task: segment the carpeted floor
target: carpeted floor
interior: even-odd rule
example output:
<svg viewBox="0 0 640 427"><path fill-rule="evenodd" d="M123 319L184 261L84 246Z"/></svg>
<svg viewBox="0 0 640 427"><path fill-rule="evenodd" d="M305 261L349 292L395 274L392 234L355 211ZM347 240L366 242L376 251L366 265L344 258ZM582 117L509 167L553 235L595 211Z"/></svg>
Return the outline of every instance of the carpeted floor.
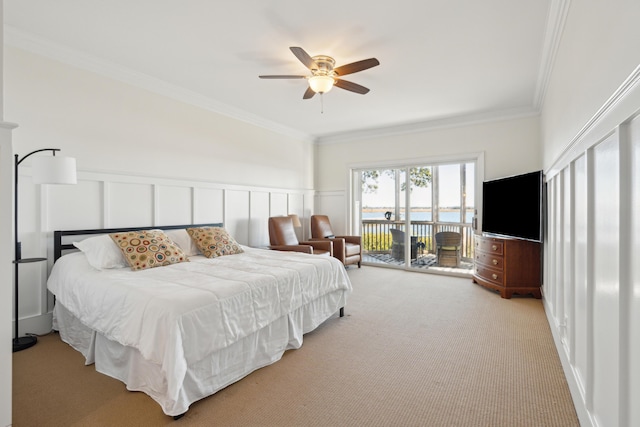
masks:
<svg viewBox="0 0 640 427"><path fill-rule="evenodd" d="M333 317L305 337L302 349L287 352L279 362L259 370L214 395L195 403L181 420L175 421L163 414L159 406L143 393L128 392L122 383L96 372L93 366L84 366L82 357L59 339L57 333L42 338L36 346L13 355L13 426L451 426L547 426L579 426L577 418L541 302L531 298L502 299L495 293L475 285L468 279L365 266L347 270L355 287L343 318Z"/></svg>

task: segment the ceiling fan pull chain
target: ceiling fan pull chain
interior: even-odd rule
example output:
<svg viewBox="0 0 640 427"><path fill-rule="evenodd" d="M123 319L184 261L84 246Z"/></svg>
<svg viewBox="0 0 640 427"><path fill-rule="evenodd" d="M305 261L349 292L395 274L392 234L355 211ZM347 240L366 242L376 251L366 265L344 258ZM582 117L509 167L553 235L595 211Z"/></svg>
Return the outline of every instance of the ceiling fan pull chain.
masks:
<svg viewBox="0 0 640 427"><path fill-rule="evenodd" d="M321 105L321 114L323 114L323 93L320 93Z"/></svg>

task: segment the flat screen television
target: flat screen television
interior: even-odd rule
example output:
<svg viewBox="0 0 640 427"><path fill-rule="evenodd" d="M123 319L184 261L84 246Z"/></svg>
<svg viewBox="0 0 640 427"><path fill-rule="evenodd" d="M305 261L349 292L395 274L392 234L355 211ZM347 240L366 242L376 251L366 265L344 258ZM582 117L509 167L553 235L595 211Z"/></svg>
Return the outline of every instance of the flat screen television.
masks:
<svg viewBox="0 0 640 427"><path fill-rule="evenodd" d="M539 242L543 240L544 196L544 176L542 171L538 171L507 177L483 182L482 211L482 232L503 237L510 237Z"/></svg>

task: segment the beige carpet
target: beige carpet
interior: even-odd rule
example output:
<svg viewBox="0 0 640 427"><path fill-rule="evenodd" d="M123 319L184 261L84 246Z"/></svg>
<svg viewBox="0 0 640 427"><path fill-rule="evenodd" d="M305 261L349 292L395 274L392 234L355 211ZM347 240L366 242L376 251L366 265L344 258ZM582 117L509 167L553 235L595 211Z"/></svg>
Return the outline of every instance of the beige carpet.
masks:
<svg viewBox="0 0 640 427"><path fill-rule="evenodd" d="M347 270L355 288L343 318L334 317L306 337L301 349L287 352L280 362L257 371L213 396L195 403L182 419L175 421L163 414L159 406L143 393L127 392L123 383L95 372L94 366L84 366L82 357L53 334L42 338L34 348L14 354L13 415L14 426L410 426L579 426L565 379L540 300L521 298L506 300L466 279L364 266Z"/></svg>

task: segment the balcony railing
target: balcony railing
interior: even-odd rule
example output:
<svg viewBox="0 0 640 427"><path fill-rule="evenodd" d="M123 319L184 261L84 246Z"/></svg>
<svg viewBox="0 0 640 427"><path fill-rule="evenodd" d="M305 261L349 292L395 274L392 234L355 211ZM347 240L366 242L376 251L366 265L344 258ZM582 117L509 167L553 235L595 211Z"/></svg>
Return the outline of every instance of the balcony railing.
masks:
<svg viewBox="0 0 640 427"><path fill-rule="evenodd" d="M435 253L436 249L435 244L435 234L442 231L452 231L461 233L462 237L462 246L461 257L466 260L473 260L473 232L472 225L468 223L432 222L433 221L411 221L410 226L410 235L415 239L419 249L425 254L430 253ZM391 251L392 243L391 229L398 229L405 232L405 221L381 220L362 220L362 229L363 251L366 253L388 253Z"/></svg>

